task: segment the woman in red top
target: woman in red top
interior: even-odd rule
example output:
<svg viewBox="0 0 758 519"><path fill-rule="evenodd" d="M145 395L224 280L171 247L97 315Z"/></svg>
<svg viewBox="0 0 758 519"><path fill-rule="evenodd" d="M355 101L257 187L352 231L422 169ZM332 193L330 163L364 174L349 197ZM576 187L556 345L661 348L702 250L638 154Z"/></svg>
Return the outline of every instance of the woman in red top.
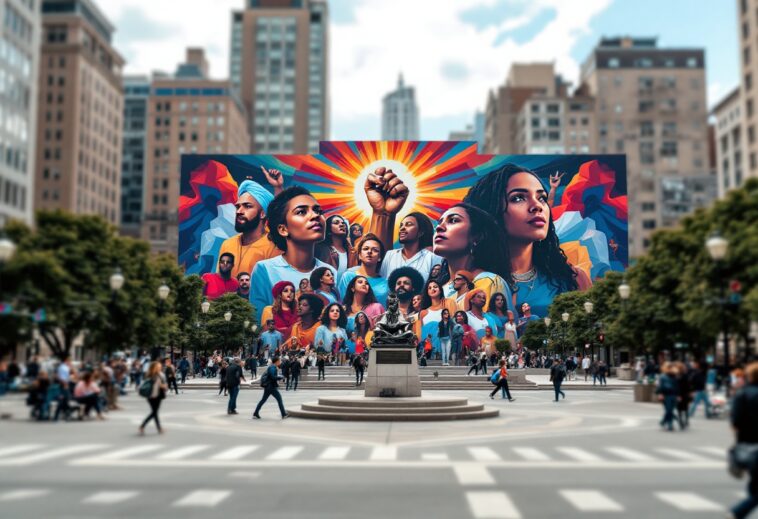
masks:
<svg viewBox="0 0 758 519"><path fill-rule="evenodd" d="M499 370L495 373L499 373L499 378L497 378L496 386L490 394L490 398L494 400L494 396L500 388L502 391L502 399L507 397L510 402L514 401L515 399L511 397L508 386L507 379L508 375L504 359L499 361Z"/></svg>

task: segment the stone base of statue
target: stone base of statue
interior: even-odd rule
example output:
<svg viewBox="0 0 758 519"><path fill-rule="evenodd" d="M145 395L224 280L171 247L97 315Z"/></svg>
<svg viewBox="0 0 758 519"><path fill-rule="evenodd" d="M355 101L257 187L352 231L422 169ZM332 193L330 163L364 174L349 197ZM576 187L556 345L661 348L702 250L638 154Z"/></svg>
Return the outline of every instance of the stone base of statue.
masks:
<svg viewBox="0 0 758 519"><path fill-rule="evenodd" d="M365 380L365 397L421 397L421 384L417 360L414 348L403 345L394 346L390 345L374 346L369 353L369 360Z"/></svg>

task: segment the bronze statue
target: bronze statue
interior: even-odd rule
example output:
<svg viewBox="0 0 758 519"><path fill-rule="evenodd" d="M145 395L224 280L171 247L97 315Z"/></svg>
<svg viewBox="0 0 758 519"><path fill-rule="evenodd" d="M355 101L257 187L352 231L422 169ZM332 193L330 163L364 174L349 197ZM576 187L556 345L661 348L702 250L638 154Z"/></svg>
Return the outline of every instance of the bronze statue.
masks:
<svg viewBox="0 0 758 519"><path fill-rule="evenodd" d="M412 323L408 322L401 314L399 310L397 295L393 292L390 292L387 299L387 311L381 317L377 323L373 333L372 346L405 346L414 347L415 335L411 329Z"/></svg>

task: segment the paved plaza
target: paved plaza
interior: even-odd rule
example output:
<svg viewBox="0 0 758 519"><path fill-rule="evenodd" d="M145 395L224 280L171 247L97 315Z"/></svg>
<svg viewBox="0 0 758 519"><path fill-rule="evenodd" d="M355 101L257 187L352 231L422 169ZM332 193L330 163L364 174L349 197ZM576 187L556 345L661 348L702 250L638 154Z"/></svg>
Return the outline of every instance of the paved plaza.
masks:
<svg viewBox="0 0 758 519"><path fill-rule="evenodd" d="M132 393L120 401L125 409L108 413L106 422L30 423L22 398L15 394L0 400L0 412L11 416L0 422L0 516L11 518L37 517L76 518L130 517L149 518L259 515L281 517L343 518L368 517L520 518L567 517L721 517L744 492L744 486L726 473L725 450L731 441L727 420L693 419L689 431L670 433L659 431L660 406L633 403L631 390L567 392L566 400L554 404L551 391L515 391L516 401L490 400L484 392L436 392L432 395L462 396L502 411L498 418L475 421L428 423L322 422L292 418L280 421L274 402L265 405L260 422L250 416L260 394L258 388L241 391L238 404L239 416L226 415L226 399L209 388L189 390L164 401L161 418L167 434L158 435L151 424L145 437L137 436L137 426L148 411L145 401ZM283 391L289 409L324 396L357 394L361 391Z"/></svg>

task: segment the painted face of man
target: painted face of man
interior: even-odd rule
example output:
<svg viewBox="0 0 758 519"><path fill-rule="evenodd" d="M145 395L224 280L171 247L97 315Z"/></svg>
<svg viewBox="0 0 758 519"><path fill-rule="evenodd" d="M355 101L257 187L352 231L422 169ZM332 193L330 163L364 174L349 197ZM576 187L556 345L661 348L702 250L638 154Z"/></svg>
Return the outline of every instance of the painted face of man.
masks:
<svg viewBox="0 0 758 519"><path fill-rule="evenodd" d="M260 205L250 193L243 193L238 199L235 205L236 212L235 221L235 231L240 233L251 232L258 228L261 220L264 215Z"/></svg>

